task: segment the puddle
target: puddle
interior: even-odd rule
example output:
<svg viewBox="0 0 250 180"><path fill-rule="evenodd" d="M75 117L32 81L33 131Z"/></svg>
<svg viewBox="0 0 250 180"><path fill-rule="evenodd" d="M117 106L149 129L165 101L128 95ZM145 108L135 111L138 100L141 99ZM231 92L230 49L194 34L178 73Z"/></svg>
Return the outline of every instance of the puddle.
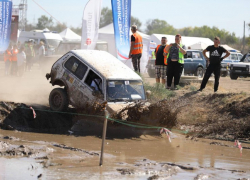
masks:
<svg viewBox="0 0 250 180"><path fill-rule="evenodd" d="M29 158L4 158L0 157L0 179L19 179L32 180L37 179L38 175L43 176L43 175L45 171L42 167L42 165L38 163L33 159Z"/></svg>
<svg viewBox="0 0 250 180"><path fill-rule="evenodd" d="M44 134L6 131L0 130L0 134L4 134L9 136L18 137L22 143L45 145L50 148L53 147L54 151L50 153L50 157L56 165L48 167L45 172L41 167L36 164L38 170L28 170L33 162L27 158L23 160L17 159L4 159L0 163L5 165L5 170L1 172L1 177L12 177L11 170L7 168L9 164L16 164L10 167L13 169L18 167L20 172L25 171L24 175L26 180L34 178L37 174L42 173L44 178L49 179L55 179L52 177L59 177L62 179L146 179L155 175L161 178L169 176L168 168L178 168L177 172L171 175L171 179L199 179L200 176L208 177L212 179L231 179L250 178L250 149L244 149L241 156L240 150L234 146L234 142L217 141L229 146L229 147L211 144L212 140L199 139L199 141L192 141L181 135L176 135L171 144L166 137L142 136L140 138L126 139L118 139L106 140L105 147L104 164L101 168L99 165L99 156L91 155L92 152L96 153L100 153L101 145L101 139L93 136L81 136ZM117 169L129 169L136 173L128 173L124 175ZM60 147L52 146L55 144L61 144L66 145ZM249 147L250 145L242 143L242 146ZM184 169L191 166L194 170ZM61 147L67 147L66 149Z"/></svg>

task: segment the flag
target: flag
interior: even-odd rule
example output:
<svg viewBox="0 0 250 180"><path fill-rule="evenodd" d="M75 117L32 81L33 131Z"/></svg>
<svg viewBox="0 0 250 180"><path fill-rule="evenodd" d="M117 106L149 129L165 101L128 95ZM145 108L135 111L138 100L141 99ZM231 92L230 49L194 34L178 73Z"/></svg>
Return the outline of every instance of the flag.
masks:
<svg viewBox="0 0 250 180"><path fill-rule="evenodd" d="M0 52L3 52L8 48L10 39L11 29L11 25L12 7L12 1L10 0L0 0Z"/></svg>
<svg viewBox="0 0 250 180"><path fill-rule="evenodd" d="M82 35L81 48L83 49L87 49L94 50L98 39L98 34L100 18L101 14L102 0L89 0L85 7L83 14L82 27Z"/></svg>
<svg viewBox="0 0 250 180"><path fill-rule="evenodd" d="M115 40L117 52L117 56L119 60L125 60L129 59L128 57L130 49L130 38L129 33L130 29L131 9L131 0L111 0L112 6L113 22L114 26L114 30Z"/></svg>

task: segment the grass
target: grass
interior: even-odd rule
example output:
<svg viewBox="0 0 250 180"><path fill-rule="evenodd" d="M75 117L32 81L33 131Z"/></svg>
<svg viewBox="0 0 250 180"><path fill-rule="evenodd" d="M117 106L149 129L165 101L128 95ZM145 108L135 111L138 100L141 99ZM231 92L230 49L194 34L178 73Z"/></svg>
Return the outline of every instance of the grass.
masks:
<svg viewBox="0 0 250 180"><path fill-rule="evenodd" d="M175 96L177 94L174 91L168 90L165 88L165 86L160 83L157 83L153 85L148 85L150 84L146 83L145 82L144 87L147 92L148 90L151 91L151 95L149 99L152 101L158 101L164 99L168 99Z"/></svg>

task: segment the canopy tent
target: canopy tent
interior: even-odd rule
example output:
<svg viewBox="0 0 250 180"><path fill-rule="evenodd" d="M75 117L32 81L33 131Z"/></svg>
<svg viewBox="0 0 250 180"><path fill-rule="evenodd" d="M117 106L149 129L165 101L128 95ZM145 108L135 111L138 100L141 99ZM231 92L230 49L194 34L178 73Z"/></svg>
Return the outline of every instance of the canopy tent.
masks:
<svg viewBox="0 0 250 180"><path fill-rule="evenodd" d="M69 28L67 28L64 30L60 33L59 33L63 40L63 42L74 42L78 43L81 42L81 36L80 36L74 32Z"/></svg>
<svg viewBox="0 0 250 180"><path fill-rule="evenodd" d="M116 58L116 52L117 52L115 43L114 30L113 23L112 23L98 30L98 40L105 41L108 43L108 52L115 56ZM146 67L148 59L148 55L150 40L150 36L147 35L138 31L137 32L142 36L143 40L143 51L141 61L141 73L147 72L146 71ZM127 60L122 62L126 63L125 64L131 68L132 68L132 65L131 60ZM132 34L130 30L130 35Z"/></svg>
<svg viewBox="0 0 250 180"><path fill-rule="evenodd" d="M220 45L223 47L227 50L229 51L240 52L240 51L233 48L225 44L226 45Z"/></svg>
<svg viewBox="0 0 250 180"><path fill-rule="evenodd" d="M196 43L192 45L191 44L188 48L190 47L190 49L201 50L203 50L207 48L209 46L205 43L203 42L199 42L197 43Z"/></svg>
<svg viewBox="0 0 250 180"><path fill-rule="evenodd" d="M194 37L182 36L182 44L186 46L187 49L193 45L199 43L203 46L205 45L210 46L208 45L213 45L214 43L211 39L207 38L198 37ZM150 39L155 42L157 43L155 44L161 44L161 38L163 37L167 37L167 42L168 44L176 42L175 41L175 35L158 34L152 34L150 37Z"/></svg>
<svg viewBox="0 0 250 180"><path fill-rule="evenodd" d="M46 28L41 31L45 32L49 32L51 31L47 28Z"/></svg>

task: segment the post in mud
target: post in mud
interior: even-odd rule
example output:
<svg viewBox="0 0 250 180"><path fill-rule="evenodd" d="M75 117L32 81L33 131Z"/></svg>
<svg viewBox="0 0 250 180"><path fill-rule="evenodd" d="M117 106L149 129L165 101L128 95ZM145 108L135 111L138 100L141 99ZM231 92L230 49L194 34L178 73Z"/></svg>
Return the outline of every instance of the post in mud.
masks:
<svg viewBox="0 0 250 180"><path fill-rule="evenodd" d="M107 125L107 121L109 114L107 110L106 111L106 106L105 109L105 116L103 128L102 142L101 153L99 166L102 166L103 164L103 154L105 141L106 137Z"/></svg>

